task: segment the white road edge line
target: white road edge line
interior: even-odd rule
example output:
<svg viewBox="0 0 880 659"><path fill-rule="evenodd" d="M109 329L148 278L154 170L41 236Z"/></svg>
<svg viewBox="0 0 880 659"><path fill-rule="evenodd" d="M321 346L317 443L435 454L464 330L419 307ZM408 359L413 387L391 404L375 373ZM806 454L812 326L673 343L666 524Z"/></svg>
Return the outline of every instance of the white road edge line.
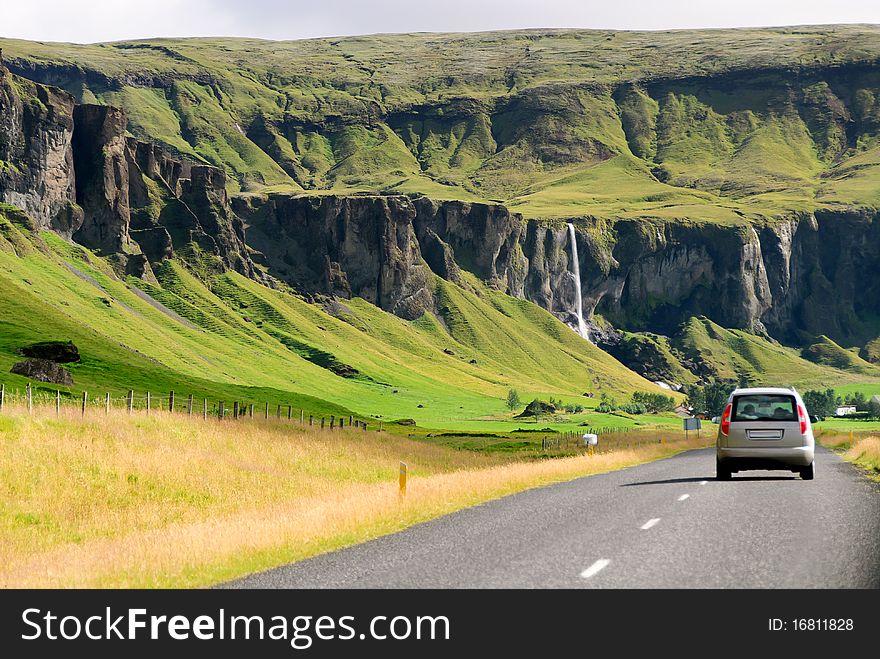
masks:
<svg viewBox="0 0 880 659"><path fill-rule="evenodd" d="M599 572L603 569L610 563L610 559L601 559L598 560L580 574L581 578L587 579L593 576Z"/></svg>
<svg viewBox="0 0 880 659"><path fill-rule="evenodd" d="M705 485L709 482L706 480L702 480L704 481L700 481L699 485Z"/></svg>
<svg viewBox="0 0 880 659"><path fill-rule="evenodd" d="M643 531L649 529L655 525L660 521L660 518L653 518L649 520L646 523L640 527Z"/></svg>
<svg viewBox="0 0 880 659"><path fill-rule="evenodd" d="M678 497L678 501L683 501L689 498L690 495L688 494L682 494L682 495Z"/></svg>

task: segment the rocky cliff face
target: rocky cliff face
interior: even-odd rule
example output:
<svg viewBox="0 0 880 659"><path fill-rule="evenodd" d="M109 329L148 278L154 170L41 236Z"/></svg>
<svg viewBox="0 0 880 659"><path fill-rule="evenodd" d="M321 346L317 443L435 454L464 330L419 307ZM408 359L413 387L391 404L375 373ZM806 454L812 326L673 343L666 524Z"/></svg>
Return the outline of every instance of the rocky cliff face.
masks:
<svg viewBox="0 0 880 659"><path fill-rule="evenodd" d="M723 326L742 328L794 341L820 334L847 340L867 340L871 330L865 324L880 308L880 222L874 212L852 210L799 215L764 225L688 224L645 219L609 221L587 218L575 219L585 314L600 313L619 328L670 333L691 316L705 315ZM568 232L564 224L550 225L524 219L501 206L397 197L276 197L239 202L235 209L250 222L249 243L262 254L271 273L302 289L344 296L358 295L408 319L432 307L427 269L448 280L458 281L462 269L472 272L492 286L518 297L528 298L572 324L575 290L571 270Z"/></svg>
<svg viewBox="0 0 880 659"><path fill-rule="evenodd" d="M176 249L181 256L197 256L201 268L212 262L217 269L233 269L252 277L256 275L246 250L243 224L232 212L225 186L225 173L212 167L188 163L154 145L127 136L127 118L120 109L102 105L76 104L70 94L14 76L0 64L0 200L24 209L40 229L51 229L111 259L122 272L143 276L154 262L171 257Z"/></svg>
<svg viewBox="0 0 880 659"><path fill-rule="evenodd" d="M877 212L865 210L845 210L801 214L760 225L698 225L640 220L618 221L598 240L588 221L580 235L594 257L581 264L587 307L606 316L613 324L630 329L670 333L689 316L704 315L725 327L743 328L793 342L825 333L840 340L863 342L871 333L867 324L880 305L880 256L880 223Z"/></svg>
<svg viewBox="0 0 880 659"><path fill-rule="evenodd" d="M234 209L249 219L248 244L256 250L272 275L287 282L303 292L318 292L347 298L358 296L404 318L414 319L433 306L429 267L424 260L414 224L417 209L407 197L294 197L279 195L262 198L237 200Z"/></svg>
<svg viewBox="0 0 880 659"><path fill-rule="evenodd" d="M125 136L126 118L121 110L107 106L91 105L79 105L74 108L75 129L73 139L74 162L77 175L76 186L77 200L81 207L86 210L83 223L73 235L76 241L100 253L109 254L131 251L128 233L130 222L129 185L129 171Z"/></svg>
<svg viewBox="0 0 880 659"><path fill-rule="evenodd" d="M41 227L55 230L69 238L82 222L82 211L76 206L73 150L74 104L72 98L62 92L15 77L0 63L0 201L14 205L26 211Z"/></svg>

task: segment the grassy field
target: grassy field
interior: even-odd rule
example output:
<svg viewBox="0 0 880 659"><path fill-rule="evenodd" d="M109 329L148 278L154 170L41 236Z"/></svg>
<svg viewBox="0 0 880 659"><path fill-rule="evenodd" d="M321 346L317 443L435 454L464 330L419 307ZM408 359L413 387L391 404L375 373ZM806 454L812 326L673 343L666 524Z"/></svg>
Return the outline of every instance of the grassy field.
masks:
<svg viewBox="0 0 880 659"><path fill-rule="evenodd" d="M692 436L690 443L669 434L663 443L646 433L624 435L604 453L532 461L497 453L476 453L377 432L309 430L286 422L203 420L168 414L89 413L85 419L72 412L55 419L53 409L39 409L30 417L22 407L7 407L0 419L0 583L4 587L42 586L165 587L203 586L385 534L454 510L531 487L628 466L702 445ZM406 461L411 473L406 498L400 501L397 485L398 461Z"/></svg>
<svg viewBox="0 0 880 659"><path fill-rule="evenodd" d="M849 433L851 431L854 433L859 433L880 431L880 421L873 420L853 419L842 418L828 418L816 424L818 428L825 431Z"/></svg>
<svg viewBox="0 0 880 659"><path fill-rule="evenodd" d="M231 191L377 191L425 194L439 199L500 200L533 217L649 217L729 223L828 206L880 204L880 141L875 64L880 53L877 25L624 33L605 30L536 30L466 34L383 35L277 42L248 39L166 39L86 45L41 43L0 39L5 59L12 69L65 87L81 101L114 104L128 110L130 132L226 169Z"/></svg>

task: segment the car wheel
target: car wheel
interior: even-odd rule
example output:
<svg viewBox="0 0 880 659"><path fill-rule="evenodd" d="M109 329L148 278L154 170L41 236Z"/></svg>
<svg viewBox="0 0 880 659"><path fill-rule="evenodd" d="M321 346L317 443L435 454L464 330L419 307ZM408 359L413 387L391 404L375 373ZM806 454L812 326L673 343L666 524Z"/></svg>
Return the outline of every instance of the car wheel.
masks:
<svg viewBox="0 0 880 659"><path fill-rule="evenodd" d="M802 468L800 471L801 478L804 480L813 480L815 475L815 467L814 462L811 462L809 466Z"/></svg>
<svg viewBox="0 0 880 659"><path fill-rule="evenodd" d="M732 473L731 469L727 466L723 465L720 461L716 461L716 479L720 481L727 481L731 480Z"/></svg>

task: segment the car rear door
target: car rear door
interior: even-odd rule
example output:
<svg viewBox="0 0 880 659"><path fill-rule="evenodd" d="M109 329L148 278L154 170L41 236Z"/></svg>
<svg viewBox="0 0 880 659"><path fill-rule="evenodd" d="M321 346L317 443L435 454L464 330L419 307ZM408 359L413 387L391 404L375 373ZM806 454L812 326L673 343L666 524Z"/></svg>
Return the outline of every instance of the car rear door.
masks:
<svg viewBox="0 0 880 659"><path fill-rule="evenodd" d="M798 403L793 395L783 394L745 394L733 397L730 427L727 444L731 448L757 448L764 447L787 448L802 446L804 440L800 430L800 422L798 414Z"/></svg>

